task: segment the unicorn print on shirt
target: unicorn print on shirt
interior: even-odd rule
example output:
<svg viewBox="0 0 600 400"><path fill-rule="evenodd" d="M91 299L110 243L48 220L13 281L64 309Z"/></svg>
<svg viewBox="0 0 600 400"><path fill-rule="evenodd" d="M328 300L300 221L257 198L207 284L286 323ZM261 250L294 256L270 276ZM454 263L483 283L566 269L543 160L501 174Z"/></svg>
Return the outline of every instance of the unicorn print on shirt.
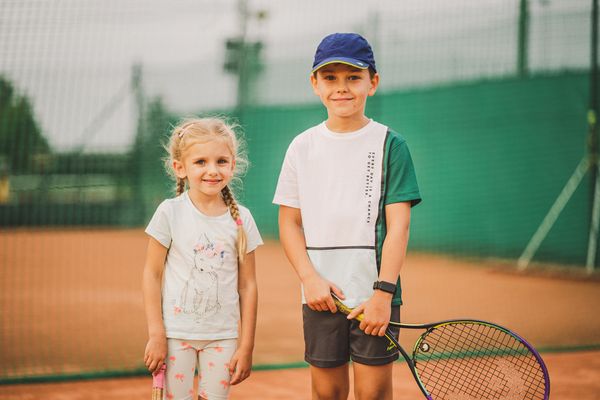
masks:
<svg viewBox="0 0 600 400"><path fill-rule="evenodd" d="M218 312L221 306L219 302L219 282L217 270L223 266L225 254L225 247L223 243L219 241L212 242L207 235L203 234L193 248L194 256L194 265L184 286L180 299L181 311L187 314L194 314L196 322L211 316Z"/></svg>

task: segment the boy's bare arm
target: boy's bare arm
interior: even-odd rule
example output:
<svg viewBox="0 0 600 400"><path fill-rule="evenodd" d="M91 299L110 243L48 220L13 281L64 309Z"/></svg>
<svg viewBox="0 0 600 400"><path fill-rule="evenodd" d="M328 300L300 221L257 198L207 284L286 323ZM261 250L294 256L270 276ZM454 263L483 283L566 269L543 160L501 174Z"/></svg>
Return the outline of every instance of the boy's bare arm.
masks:
<svg viewBox="0 0 600 400"><path fill-rule="evenodd" d="M379 276L379 280L395 283L399 276L400 271L405 259L409 235L411 208L410 202L401 202L385 206L387 234L383 244L381 266Z"/></svg>
<svg viewBox="0 0 600 400"><path fill-rule="evenodd" d="M313 266L306 251L306 243L302 226L302 219L300 209L281 205L279 209L279 218L280 240L288 259L295 270L303 285L306 304L312 309L316 311L328 311L335 312L337 309L330 294L331 290L343 299L344 297L340 289L320 276Z"/></svg>
<svg viewBox="0 0 600 400"><path fill-rule="evenodd" d="M387 234L383 244L380 270L378 280L394 283L397 281L400 271L405 259L409 235L410 217L411 207L410 202L403 202L386 205L385 209ZM365 316L359 327L367 334L383 336L388 325L391 311L390 306L393 295L379 290L375 290L371 298L366 302L355 309L348 317L353 318L363 311Z"/></svg>

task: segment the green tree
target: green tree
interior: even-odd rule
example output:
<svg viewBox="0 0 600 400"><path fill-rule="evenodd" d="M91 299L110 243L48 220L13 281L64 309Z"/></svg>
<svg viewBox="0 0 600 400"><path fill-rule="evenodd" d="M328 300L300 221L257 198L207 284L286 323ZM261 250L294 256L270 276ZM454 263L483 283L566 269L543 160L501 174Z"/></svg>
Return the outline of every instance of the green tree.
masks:
<svg viewBox="0 0 600 400"><path fill-rule="evenodd" d="M17 95L11 82L4 77L0 75L0 157L5 159L9 170L14 173L31 172L35 167L33 162L36 156L50 153L50 147L39 126L35 119L31 103L27 97Z"/></svg>

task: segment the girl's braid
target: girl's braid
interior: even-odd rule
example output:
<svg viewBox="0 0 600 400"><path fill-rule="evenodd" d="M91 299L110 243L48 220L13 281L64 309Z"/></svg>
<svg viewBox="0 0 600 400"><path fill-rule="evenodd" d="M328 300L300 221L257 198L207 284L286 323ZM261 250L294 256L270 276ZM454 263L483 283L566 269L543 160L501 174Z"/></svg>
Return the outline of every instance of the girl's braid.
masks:
<svg viewBox="0 0 600 400"><path fill-rule="evenodd" d="M182 194L185 190L186 182L185 184L185 179L182 179L177 177L176 180L176 195L178 196Z"/></svg>
<svg viewBox="0 0 600 400"><path fill-rule="evenodd" d="M171 142L170 146L165 146L169 152L171 157L164 162L168 167L168 171L172 171L170 165L173 159L179 160L181 156L180 144L184 132L186 128L193 124L193 122L189 122L175 128L172 134ZM186 180L175 176L176 188L176 196L181 195L185 191L186 185Z"/></svg>
<svg viewBox="0 0 600 400"><path fill-rule="evenodd" d="M243 261L245 256L247 245L247 238L243 226L239 210L238 205L231 191L228 186L225 186L221 192L225 203L229 209L231 215L237 226L238 231L237 242L238 260Z"/></svg>

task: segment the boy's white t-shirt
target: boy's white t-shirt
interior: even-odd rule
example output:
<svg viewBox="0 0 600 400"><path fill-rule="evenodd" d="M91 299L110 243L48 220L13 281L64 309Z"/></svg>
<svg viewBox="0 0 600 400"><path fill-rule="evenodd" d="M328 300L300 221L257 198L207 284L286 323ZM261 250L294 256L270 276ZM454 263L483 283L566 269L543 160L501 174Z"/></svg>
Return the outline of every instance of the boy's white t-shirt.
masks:
<svg viewBox="0 0 600 400"><path fill-rule="evenodd" d="M388 128L372 120L366 126L357 131L348 133L335 133L322 123L303 132L294 139L287 150L272 203L300 209L308 254L314 267L322 277L332 282L344 292L347 306L355 307L371 297L373 283L378 277L376 254L376 226L379 212L382 187L383 160ZM399 148L404 147L398 158L398 165L406 165L407 175L394 166L403 182L412 182L415 178L411 159L403 139L399 139ZM401 192L392 202L412 200L415 205L420 199L417 189L403 183Z"/></svg>
<svg viewBox="0 0 600 400"><path fill-rule="evenodd" d="M229 212L219 216L206 216L193 205L187 191L178 197L165 200L159 205L146 229L146 233L155 239L168 249L164 273L162 292L162 312L167 337L192 340L214 340L238 337L238 322L240 318L238 290L238 265L236 245L237 239L237 226ZM239 206L240 215L247 235L247 253L252 252L263 243L257 227L249 210L243 206Z"/></svg>

